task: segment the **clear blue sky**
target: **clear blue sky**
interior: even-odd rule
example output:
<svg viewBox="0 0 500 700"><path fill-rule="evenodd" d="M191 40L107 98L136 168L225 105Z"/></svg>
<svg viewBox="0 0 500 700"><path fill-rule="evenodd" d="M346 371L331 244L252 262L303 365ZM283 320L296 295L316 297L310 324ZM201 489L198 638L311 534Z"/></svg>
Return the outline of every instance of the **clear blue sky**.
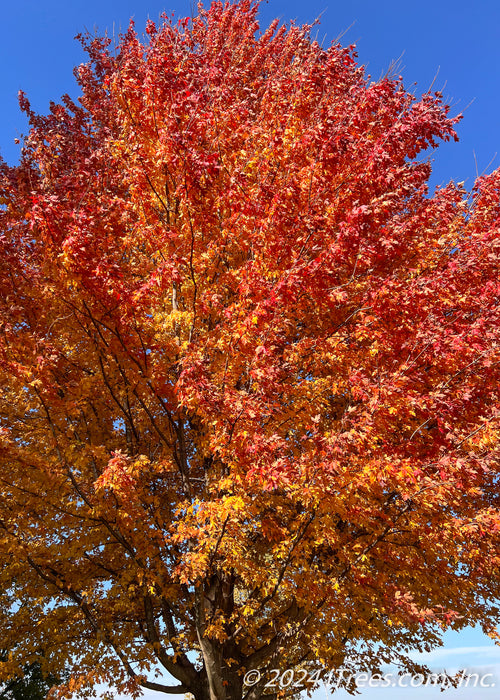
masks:
<svg viewBox="0 0 500 700"><path fill-rule="evenodd" d="M472 186L476 173L489 172L500 165L500 5L495 0L454 0L422 0L410 2L403 0L353 0L335 3L328 0L268 0L261 7L261 25L265 26L275 17L307 23L322 15L317 37L326 45L344 32L342 44L357 44L358 58L374 79L385 73L392 62L401 56L401 72L406 86L419 94L428 88L438 72L433 88L441 89L456 113L466 110L458 130L460 142L442 145L434 154L433 184L465 180L468 188ZM13 143L27 128L17 104L17 92L24 89L37 112L47 112L50 100L56 101L66 92L78 96L71 69L85 59L74 36L85 29L119 33L133 16L141 31L147 18L156 20L162 11L173 11L178 15L190 15L193 3L188 0L151 0L147 3L130 0L11 0L3 5L0 17L0 63L2 70L0 124L0 153L9 164L17 163L19 148ZM471 700L500 697L500 652L480 632L471 630L447 637L446 646L433 661L449 669L467 665L474 668L497 666L497 688L489 690L450 691L443 697L452 700ZM401 691L368 691L360 697L372 700L388 694L396 699ZM433 690L407 690L402 692L416 699L438 696ZM166 696L148 692L144 698L156 700ZM325 692L319 692L317 698L326 698Z"/></svg>

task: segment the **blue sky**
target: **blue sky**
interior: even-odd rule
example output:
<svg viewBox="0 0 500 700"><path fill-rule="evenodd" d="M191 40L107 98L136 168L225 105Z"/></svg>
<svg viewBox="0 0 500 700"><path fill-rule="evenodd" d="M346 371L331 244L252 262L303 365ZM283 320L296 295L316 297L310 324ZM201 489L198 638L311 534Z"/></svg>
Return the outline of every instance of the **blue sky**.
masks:
<svg viewBox="0 0 500 700"><path fill-rule="evenodd" d="M406 86L419 94L427 90L435 78L434 89L442 89L455 114L465 110L463 120L458 127L460 142L442 145L433 155L434 167L432 185L447 183L450 179L464 181L469 189L477 175L500 166L500 7L495 0L476 0L472 3L461 0L420 0L416 2L389 0L353 0L335 3L328 0L268 0L261 7L261 25L265 27L275 16L287 21L309 22L322 15L317 37L326 45L343 33L342 44L356 44L360 62L375 79L386 72L392 62L400 58L400 70ZM135 18L138 30L142 30L147 17L156 20L162 11L172 11L181 16L191 14L191 0L150 0L147 4L134 0L43 0L14 0L3 5L0 26L0 63L2 67L0 125L0 154L10 164L17 163L19 148L14 142L27 128L17 104L17 93L20 88L26 92L36 110L43 113L48 110L50 100L57 101L64 92L78 96L71 70L85 58L74 36L85 29L112 34L126 28L131 17ZM438 697L460 700L498 698L500 683L500 650L477 630L447 634L445 648L437 651L429 660L429 665L450 670L464 666L476 669L496 667L497 688L449 691ZM411 698L432 700L439 693L428 688L403 691ZM360 697L372 700L388 695L397 698L401 691L366 690ZM167 696L148 692L143 697L148 700L158 700ZM318 691L315 698L326 698L325 692ZM338 693L335 697L344 698L346 694Z"/></svg>

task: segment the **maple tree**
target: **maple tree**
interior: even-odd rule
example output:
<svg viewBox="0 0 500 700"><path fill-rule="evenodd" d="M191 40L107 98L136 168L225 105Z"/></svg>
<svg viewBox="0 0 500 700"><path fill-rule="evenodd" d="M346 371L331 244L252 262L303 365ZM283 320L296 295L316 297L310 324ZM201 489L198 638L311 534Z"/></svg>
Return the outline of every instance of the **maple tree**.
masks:
<svg viewBox="0 0 500 700"><path fill-rule="evenodd" d="M243 1L232 4L215 2L192 18L147 25L144 41L130 28L113 50L106 38L82 37L90 60L75 71L82 94L78 104L66 96L43 117L34 113L24 94L19 100L31 123L19 166L2 165L0 188L0 406L0 646L14 650L0 666L1 678L11 678L45 648L44 668L57 674L69 664L73 676L58 695L84 697L100 682L136 696L141 686L169 693L191 693L196 700L256 700L282 691L266 688L266 669L307 668L310 676L340 667L373 671L389 660L414 671L408 652L438 646L443 630L477 623L493 637L499 620L500 518L498 508L500 171L479 179L470 195L453 182L429 195L430 164L418 155L455 135L455 122L437 92L415 99L395 77L369 82L351 47L320 47L307 27L272 25L260 34L257 19L258 3ZM242 679L248 669L261 669L262 681L250 687Z"/></svg>

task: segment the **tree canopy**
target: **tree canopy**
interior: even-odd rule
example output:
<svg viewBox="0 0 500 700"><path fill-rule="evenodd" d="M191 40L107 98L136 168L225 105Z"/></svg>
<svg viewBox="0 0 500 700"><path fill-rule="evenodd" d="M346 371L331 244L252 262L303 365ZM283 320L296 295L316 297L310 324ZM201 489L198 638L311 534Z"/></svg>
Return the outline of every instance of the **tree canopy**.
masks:
<svg viewBox="0 0 500 700"><path fill-rule="evenodd" d="M256 700L278 694L265 686L267 670L305 667L320 674L339 667L375 671L388 660L415 670L407 652L439 645L443 630L477 624L493 637L500 617L499 416L499 276L500 171L479 179L471 193L453 183L429 193L430 162L421 156L441 141L455 138L455 123L438 92L414 98L396 77L371 81L357 64L353 47L320 47L308 28L274 22L262 33L257 22L258 2L214 3L190 19L149 22L144 40L131 27L114 49L107 38L82 37L90 61L75 70L82 97L76 103L67 95L44 116L35 114L24 94L19 102L31 121L20 164L2 167L0 178L0 647L15 649L0 669L3 678L13 677L43 647L54 674L70 664L73 676L59 695L84 697L97 682L134 694L141 687L193 695L196 700ZM242 681L249 669L261 669L262 681L250 687Z"/></svg>

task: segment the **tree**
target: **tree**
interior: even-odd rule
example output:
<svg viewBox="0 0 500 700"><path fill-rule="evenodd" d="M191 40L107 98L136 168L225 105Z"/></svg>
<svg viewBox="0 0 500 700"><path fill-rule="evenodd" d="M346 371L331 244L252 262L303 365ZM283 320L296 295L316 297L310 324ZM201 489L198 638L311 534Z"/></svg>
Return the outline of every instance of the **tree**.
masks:
<svg viewBox="0 0 500 700"><path fill-rule="evenodd" d="M62 678L51 675L44 675L42 667L38 661L25 667L22 677L12 678L0 686L0 700L44 700L52 687L62 682ZM8 654L1 652L0 657L1 662L6 662L8 658Z"/></svg>
<svg viewBox="0 0 500 700"><path fill-rule="evenodd" d="M256 2L214 3L191 19L148 23L144 42L131 27L112 51L108 39L83 37L90 61L75 70L82 95L77 105L67 95L45 116L34 114L24 94L19 101L31 124L18 167L2 166L0 259L1 483L0 522L1 644L16 651L1 669L7 679L43 646L55 674L68 663L74 671L61 698L104 681L133 694L141 687L192 695L198 700L255 700L279 695L270 670L296 669L295 691L337 667L374 671L389 659L412 671L408 650L438 646L443 630L477 623L493 637L499 618L500 517L498 512L500 171L478 180L471 196L454 183L428 194L430 164L419 155L455 135L453 118L437 93L415 98L393 77L371 82L355 61L354 48L320 47L306 27L272 25L259 34ZM263 673L260 683L244 686L244 673L255 668ZM175 686L156 674L159 668L175 678Z"/></svg>

